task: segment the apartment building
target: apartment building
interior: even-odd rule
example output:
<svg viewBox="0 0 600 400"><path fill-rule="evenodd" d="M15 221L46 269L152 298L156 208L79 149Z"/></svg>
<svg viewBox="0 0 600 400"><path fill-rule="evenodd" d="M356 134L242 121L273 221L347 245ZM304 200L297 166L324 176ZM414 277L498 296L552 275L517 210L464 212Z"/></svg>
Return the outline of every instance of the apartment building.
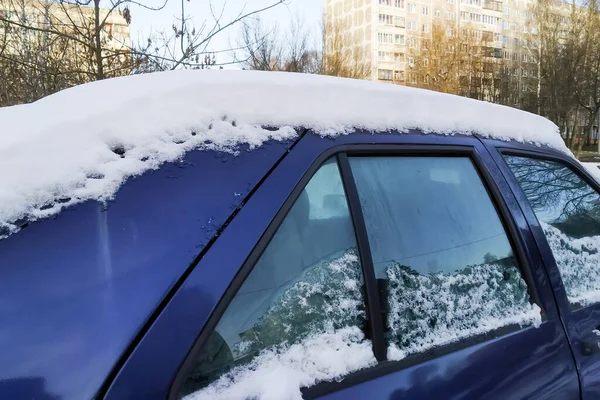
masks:
<svg viewBox="0 0 600 400"><path fill-rule="evenodd" d="M495 90L476 89L487 84L493 89L495 83L499 85L498 74L510 75L510 85L518 85L521 92L536 90L537 73L536 54L538 50L535 23L535 15L532 11L534 0L325 0L325 16L327 23L343 27L348 34L345 38L346 47L352 51L359 49L366 54L365 61L371 64L371 80L427 87L429 77L422 73L423 67L415 64L415 58L441 39L434 34L435 30L443 29L443 35L447 38L466 38L461 43L467 41L476 42L479 49L483 49L486 66L481 66L481 74L475 78L464 76L474 83L469 90L481 90L480 94L476 96L472 93L460 93L493 101Z"/></svg>
<svg viewBox="0 0 600 400"><path fill-rule="evenodd" d="M94 29L94 7L65 4L44 0L0 0L0 35L4 46L3 50L9 53L22 51L24 47L32 46L41 42L52 32L60 32L73 39L70 51L75 59L79 52L89 50L81 46L82 42L91 41ZM117 11L101 8L99 11L100 21L105 21L101 36L102 48L115 53L127 54L130 48L130 29L129 24L123 15ZM40 46L35 49L39 50Z"/></svg>

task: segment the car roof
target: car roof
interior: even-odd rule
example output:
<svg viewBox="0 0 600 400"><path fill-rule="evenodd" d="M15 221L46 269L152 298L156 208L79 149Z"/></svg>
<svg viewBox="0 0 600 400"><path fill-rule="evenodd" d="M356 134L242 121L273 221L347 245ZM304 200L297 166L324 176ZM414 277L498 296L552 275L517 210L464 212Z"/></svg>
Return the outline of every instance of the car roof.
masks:
<svg viewBox="0 0 600 400"><path fill-rule="evenodd" d="M543 144L567 152L556 125L539 116L499 105L418 89L365 81L303 74L244 71L210 71L180 71L125 77L96 82L68 89L31 104L0 109L0 216L0 237L19 230L18 220L33 220L55 215L68 206L90 200L104 201L112 198L126 180L158 167L164 162L175 161L191 150L217 150L234 154L241 143L256 148L268 140L289 140L297 137L299 127L308 128L321 135L332 136L352 133L356 128L378 133L416 129L433 134L465 134Z"/></svg>

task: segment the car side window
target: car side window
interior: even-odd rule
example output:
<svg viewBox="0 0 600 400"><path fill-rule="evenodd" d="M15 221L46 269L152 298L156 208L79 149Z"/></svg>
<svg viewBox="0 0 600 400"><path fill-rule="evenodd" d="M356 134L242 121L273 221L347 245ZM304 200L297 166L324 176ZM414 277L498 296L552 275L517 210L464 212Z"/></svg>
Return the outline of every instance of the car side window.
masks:
<svg viewBox="0 0 600 400"><path fill-rule="evenodd" d="M528 157L504 155L504 157L532 207L544 232L557 264L570 304L583 306L600 302L600 194L576 173L564 164L559 162Z"/></svg>
<svg viewBox="0 0 600 400"><path fill-rule="evenodd" d="M289 385L309 386L323 380L337 379L374 361L370 342L364 338L365 306L362 291L363 280L354 231L337 163L332 160L322 166L314 175L293 205L250 273L220 319L214 331L204 346L180 393L180 397L195 392L190 398L283 398L277 390L289 390ZM286 372L286 382L277 382L277 368ZM260 382L270 376L276 380L265 385ZM271 391L268 395L260 391L266 388Z"/></svg>
<svg viewBox="0 0 600 400"><path fill-rule="evenodd" d="M397 157L351 157L350 162L360 199L379 288L383 286L388 359L396 360L505 326L535 324L541 320L539 307L532 303L527 286L500 218L470 158L466 157L424 157L401 156Z"/></svg>

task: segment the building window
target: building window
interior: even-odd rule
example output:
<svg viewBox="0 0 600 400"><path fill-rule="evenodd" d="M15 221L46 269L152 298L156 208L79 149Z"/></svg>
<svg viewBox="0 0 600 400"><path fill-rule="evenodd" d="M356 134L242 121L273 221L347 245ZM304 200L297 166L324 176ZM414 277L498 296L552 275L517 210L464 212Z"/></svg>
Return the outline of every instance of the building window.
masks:
<svg viewBox="0 0 600 400"><path fill-rule="evenodd" d="M528 62L528 58L527 54L522 54L522 62L528 63L526 62Z"/></svg>
<svg viewBox="0 0 600 400"><path fill-rule="evenodd" d="M405 3L404 0L395 0L395 7L399 8L403 8L405 7Z"/></svg>
<svg viewBox="0 0 600 400"><path fill-rule="evenodd" d="M388 14L379 14L379 23L381 24L392 25L393 20L393 16Z"/></svg>
<svg viewBox="0 0 600 400"><path fill-rule="evenodd" d="M510 23L508 21L504 21L503 24L503 29L506 30L510 30Z"/></svg>
<svg viewBox="0 0 600 400"><path fill-rule="evenodd" d="M514 37L513 42L514 47L518 47L519 43L519 39L517 38L515 38Z"/></svg>
<svg viewBox="0 0 600 400"><path fill-rule="evenodd" d="M395 34L394 41L395 44L404 45L405 45L405 35L401 34Z"/></svg>
<svg viewBox="0 0 600 400"><path fill-rule="evenodd" d="M510 15L510 8L506 7L504 7L504 11L503 9L504 14Z"/></svg>
<svg viewBox="0 0 600 400"><path fill-rule="evenodd" d="M446 0L446 3L450 4L454 4L454 0Z"/></svg>
<svg viewBox="0 0 600 400"><path fill-rule="evenodd" d="M417 84L417 74L415 73L409 73L408 76L408 82L411 84Z"/></svg>
<svg viewBox="0 0 600 400"><path fill-rule="evenodd" d="M429 16L429 7L425 6L423 6L422 9L422 14L427 16L428 14Z"/></svg>
<svg viewBox="0 0 600 400"><path fill-rule="evenodd" d="M526 47L527 49L528 43L527 39L522 39L522 45L525 49Z"/></svg>
<svg viewBox="0 0 600 400"><path fill-rule="evenodd" d="M408 60L408 64L412 69L415 65L415 59L413 57L409 57Z"/></svg>
<svg viewBox="0 0 600 400"><path fill-rule="evenodd" d="M405 19L404 17L396 16L394 18L394 25L398 27L405 27Z"/></svg>
<svg viewBox="0 0 600 400"><path fill-rule="evenodd" d="M379 4L381 5L390 6L391 4L391 0L379 0Z"/></svg>
<svg viewBox="0 0 600 400"><path fill-rule="evenodd" d="M400 70L396 70L395 72L394 70L394 79L397 80L405 80L405 72Z"/></svg>
<svg viewBox="0 0 600 400"><path fill-rule="evenodd" d="M386 62L392 62L393 60L393 53L388 51L378 51L378 57L379 61Z"/></svg>
<svg viewBox="0 0 600 400"><path fill-rule="evenodd" d="M441 10L437 8L434 11L434 16L438 18L439 18L441 14Z"/></svg>
<svg viewBox="0 0 600 400"><path fill-rule="evenodd" d="M417 12L417 5L413 3L409 3L408 6L408 12L416 14Z"/></svg>
<svg viewBox="0 0 600 400"><path fill-rule="evenodd" d="M379 43L390 44L391 44L393 39L393 35L390 33L385 33L379 32L378 35L378 39Z"/></svg>
<svg viewBox="0 0 600 400"><path fill-rule="evenodd" d="M494 33L494 41L496 42L500 42L501 40L502 35L499 33Z"/></svg>
<svg viewBox="0 0 600 400"><path fill-rule="evenodd" d="M379 69L378 72L378 76L379 80L384 80L389 81L393 80L393 71L391 70L383 69Z"/></svg>
<svg viewBox="0 0 600 400"><path fill-rule="evenodd" d="M446 19L449 20L454 20L455 18L455 14L452 12L446 12Z"/></svg>
<svg viewBox="0 0 600 400"><path fill-rule="evenodd" d="M461 21L462 20L468 20L469 18L469 13L465 11L461 11L460 14Z"/></svg>
<svg viewBox="0 0 600 400"><path fill-rule="evenodd" d="M519 31L519 25L515 23L513 26L514 31L517 32Z"/></svg>
<svg viewBox="0 0 600 400"><path fill-rule="evenodd" d="M446 36L448 37L452 37L453 35L453 29L451 28L447 28L446 31Z"/></svg>
<svg viewBox="0 0 600 400"><path fill-rule="evenodd" d="M404 63L405 61L405 54L403 53L395 53L394 56L395 62L400 63Z"/></svg>
<svg viewBox="0 0 600 400"><path fill-rule="evenodd" d="M423 32L425 33L429 33L430 29L429 24L423 24Z"/></svg>
<svg viewBox="0 0 600 400"><path fill-rule="evenodd" d="M412 49L418 48L417 47L417 39L415 38L409 38L408 41L408 47Z"/></svg>
<svg viewBox="0 0 600 400"><path fill-rule="evenodd" d="M509 46L510 42L510 38L507 36L503 36L503 40L502 38L503 44L505 46Z"/></svg>
<svg viewBox="0 0 600 400"><path fill-rule="evenodd" d="M481 0L470 0L470 4L473 5L477 6L481 6Z"/></svg>
<svg viewBox="0 0 600 400"><path fill-rule="evenodd" d="M415 21L408 21L407 28L408 30L415 31L417 30L417 25Z"/></svg>
<svg viewBox="0 0 600 400"><path fill-rule="evenodd" d="M481 14L474 13L470 13L470 21L476 23L481 23Z"/></svg>

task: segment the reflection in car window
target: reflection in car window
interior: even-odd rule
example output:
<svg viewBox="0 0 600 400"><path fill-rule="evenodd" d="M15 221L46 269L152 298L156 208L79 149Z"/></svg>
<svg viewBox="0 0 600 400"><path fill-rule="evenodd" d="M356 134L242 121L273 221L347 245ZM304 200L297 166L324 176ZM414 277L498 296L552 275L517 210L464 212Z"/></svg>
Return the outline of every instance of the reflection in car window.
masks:
<svg viewBox="0 0 600 400"><path fill-rule="evenodd" d="M542 227L554 256L570 302L583 305L600 302L600 195L577 174L560 162L516 156L505 156L506 161L524 192Z"/></svg>
<svg viewBox="0 0 600 400"><path fill-rule="evenodd" d="M503 226L485 188L470 159L465 157L356 157L349 159L358 189L377 277L386 291L388 358L395 359L510 324L540 321L540 315L537 306L531 304L526 284L522 277Z"/></svg>
<svg viewBox="0 0 600 400"><path fill-rule="evenodd" d="M235 389L243 393L239 398L257 398L261 396L251 390L277 390L273 381L261 386L260 380L267 376L277 377L273 365L290 380L286 385L309 385L321 379L332 379L352 370L369 365L369 360L373 358L369 341L364 340L365 311L362 290L362 273L357 252L353 228L337 164L331 161L320 168L298 198L250 274L228 307L201 353L181 392L182 395L201 389L202 398L237 398ZM344 357L343 348L352 349L353 345L364 362L360 365L336 358ZM288 369L302 369L303 382L293 382L295 372ZM341 344L338 354L323 355ZM258 375L251 373L267 368ZM271 393L270 398L282 397ZM314 345L321 341L321 349Z"/></svg>

